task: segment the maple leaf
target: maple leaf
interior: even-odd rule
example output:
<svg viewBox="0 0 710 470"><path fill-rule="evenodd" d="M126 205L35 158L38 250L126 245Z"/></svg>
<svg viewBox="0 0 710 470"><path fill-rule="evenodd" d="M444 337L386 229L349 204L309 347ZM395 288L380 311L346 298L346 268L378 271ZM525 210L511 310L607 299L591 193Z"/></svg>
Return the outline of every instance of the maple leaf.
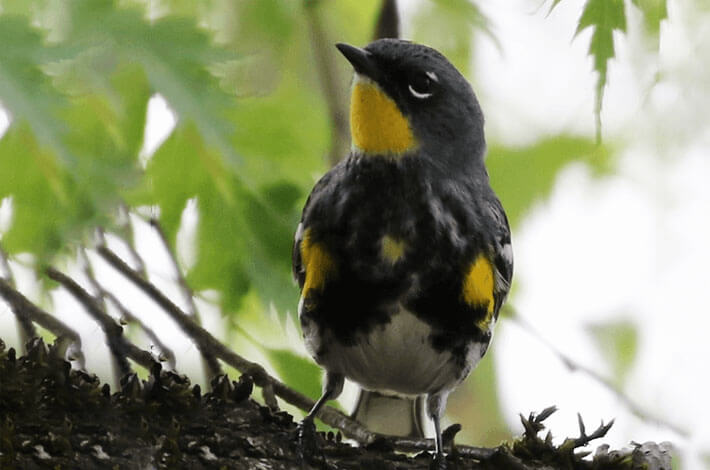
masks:
<svg viewBox="0 0 710 470"><path fill-rule="evenodd" d="M608 61L615 56L614 40L613 35L614 31L626 32L626 18L623 0L588 0L585 5L576 30L575 36L587 28L593 29L589 50L589 55L593 57L594 69L598 74L595 102L596 127L597 141L601 141L601 113L604 91L607 81Z"/></svg>

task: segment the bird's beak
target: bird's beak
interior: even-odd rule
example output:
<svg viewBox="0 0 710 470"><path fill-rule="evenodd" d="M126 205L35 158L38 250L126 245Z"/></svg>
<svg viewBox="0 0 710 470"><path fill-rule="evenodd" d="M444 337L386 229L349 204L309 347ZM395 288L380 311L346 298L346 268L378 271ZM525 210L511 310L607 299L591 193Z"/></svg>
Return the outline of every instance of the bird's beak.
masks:
<svg viewBox="0 0 710 470"><path fill-rule="evenodd" d="M372 79L375 79L378 71L376 65L372 59L372 54L364 49L343 43L339 43L335 45L338 49L352 65L357 73L367 76Z"/></svg>

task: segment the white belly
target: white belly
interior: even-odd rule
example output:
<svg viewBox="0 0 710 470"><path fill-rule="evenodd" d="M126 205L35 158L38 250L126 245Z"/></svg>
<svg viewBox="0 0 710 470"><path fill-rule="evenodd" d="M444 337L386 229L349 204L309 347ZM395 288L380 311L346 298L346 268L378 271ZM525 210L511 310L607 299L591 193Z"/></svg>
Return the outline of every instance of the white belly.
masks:
<svg viewBox="0 0 710 470"><path fill-rule="evenodd" d="M402 309L394 315L390 322L376 327L366 335L359 337L354 346L343 346L336 342L332 336L311 324L304 328L306 344L311 353L320 350L321 344L325 346L324 353L318 360L328 371L344 374L347 378L367 389L409 395L415 395L451 389L467 376L470 371L481 358L483 349L475 344L470 345L465 358L455 360L449 350L439 351L433 348L429 339L431 327L406 310Z"/></svg>

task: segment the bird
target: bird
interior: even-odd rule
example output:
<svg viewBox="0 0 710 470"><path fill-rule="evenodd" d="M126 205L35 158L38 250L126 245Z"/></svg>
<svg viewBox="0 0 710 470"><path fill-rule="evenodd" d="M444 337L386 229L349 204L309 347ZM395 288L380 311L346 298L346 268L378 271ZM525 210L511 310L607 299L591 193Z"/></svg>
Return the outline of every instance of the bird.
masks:
<svg viewBox="0 0 710 470"><path fill-rule="evenodd" d="M433 424L435 439L434 461L445 462L441 425L449 394L466 378L487 351L501 306L509 293L513 272L513 255L509 225L503 206L491 187L485 163L486 148L483 113L471 85L445 56L431 47L400 39L378 39L362 48L343 43L335 45L354 70L350 100L351 149L345 157L316 182L306 202L295 235L292 255L293 273L301 291L298 313L306 349L324 371L322 394L303 421L310 424L326 402L340 396L346 378L365 390L363 397L392 396L424 403L426 414ZM422 433L420 428L407 431L413 435Z"/></svg>

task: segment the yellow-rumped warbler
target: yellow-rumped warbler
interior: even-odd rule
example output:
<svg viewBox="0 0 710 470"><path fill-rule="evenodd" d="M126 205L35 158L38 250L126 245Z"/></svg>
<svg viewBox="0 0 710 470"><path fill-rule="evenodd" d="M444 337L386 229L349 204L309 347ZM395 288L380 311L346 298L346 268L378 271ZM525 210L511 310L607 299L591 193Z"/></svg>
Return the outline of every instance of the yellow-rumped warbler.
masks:
<svg viewBox="0 0 710 470"><path fill-rule="evenodd" d="M436 459L443 462L440 422L449 393L469 374L487 350L499 310L509 290L514 267L508 223L501 204L491 188L484 163L485 145L482 112L470 85L443 55L431 48L402 40L382 39L361 48L339 43L337 47L355 69L350 116L352 147L350 154L318 181L308 199L295 238L292 265L302 293L298 311L307 349L326 371L322 395L305 420L311 420L325 402L340 395L346 377L367 390L409 397L426 397L426 413L433 420L436 436ZM355 415L367 425L368 403L374 397L366 393ZM415 434L421 430L409 429L406 433Z"/></svg>

